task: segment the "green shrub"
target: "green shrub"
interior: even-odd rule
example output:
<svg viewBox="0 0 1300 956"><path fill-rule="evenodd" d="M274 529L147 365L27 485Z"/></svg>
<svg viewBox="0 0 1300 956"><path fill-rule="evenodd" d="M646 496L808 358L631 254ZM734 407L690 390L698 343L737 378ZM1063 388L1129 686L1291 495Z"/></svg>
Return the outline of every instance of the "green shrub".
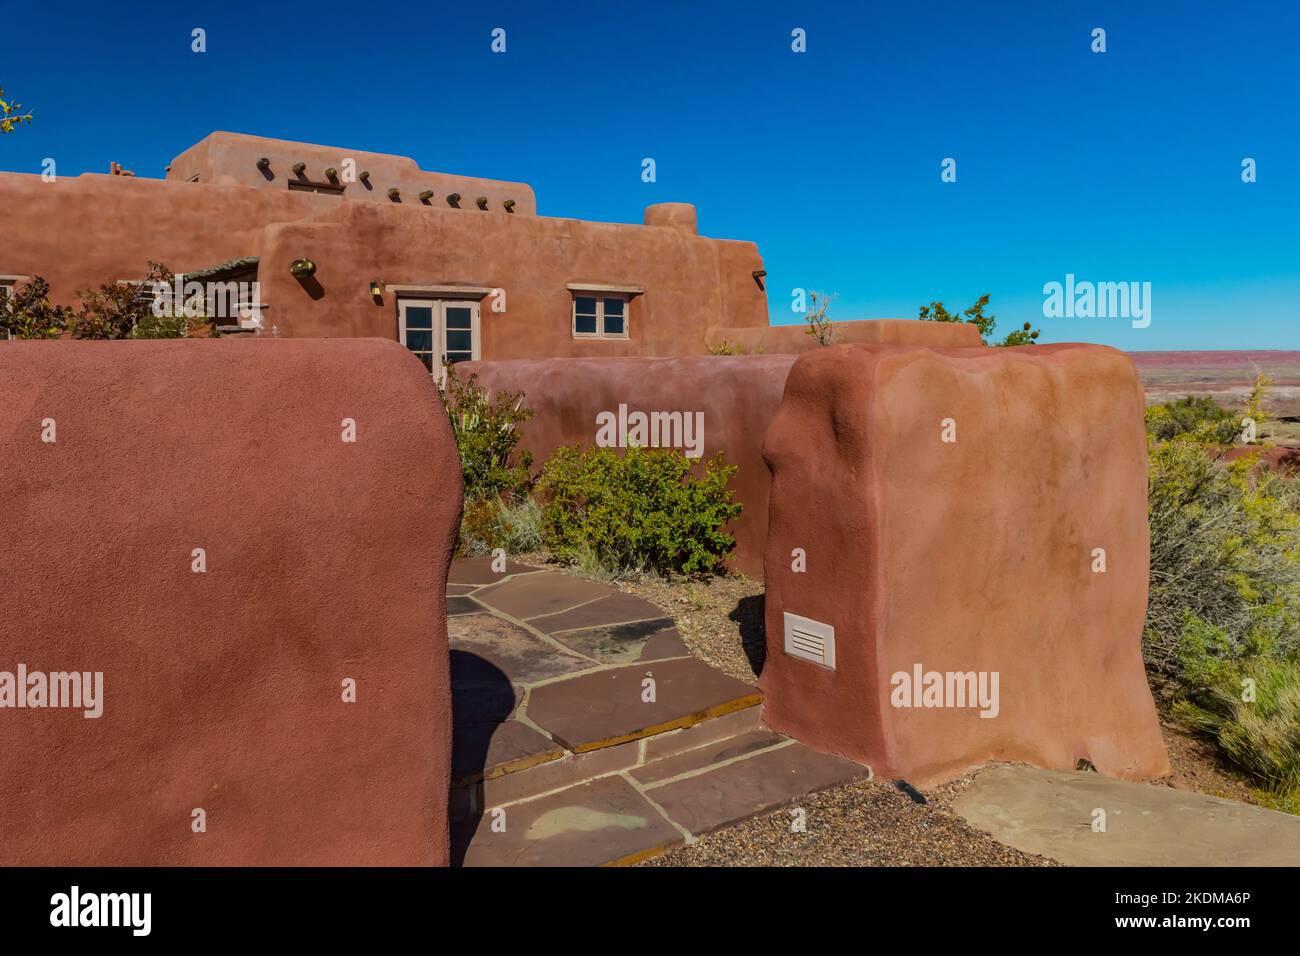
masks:
<svg viewBox="0 0 1300 956"><path fill-rule="evenodd" d="M1188 690L1186 698L1175 705L1175 714L1216 741L1230 759L1260 783L1272 799L1267 801L1283 809L1295 804L1300 790L1300 661L1262 656L1240 663L1229 663L1214 669L1209 685ZM1249 700L1248 686L1253 690L1253 700Z"/></svg>
<svg viewBox="0 0 1300 956"><path fill-rule="evenodd" d="M473 374L463 379L449 366L442 395L461 461L466 500L488 498L520 499L527 495L534 483L531 473L532 455L525 451L512 464L515 448L520 438L518 426L532 418L534 412L524 406L522 393L502 392L490 399Z"/></svg>
<svg viewBox="0 0 1300 956"><path fill-rule="evenodd" d="M0 338L29 339L47 339L59 337L67 326L71 316L70 309L50 304L48 283L41 277L37 276L10 289L0 291Z"/></svg>
<svg viewBox="0 0 1300 956"><path fill-rule="evenodd" d="M1243 416L1264 422L1263 401L1267 380L1260 377L1242 415L1235 415L1205 397L1190 397L1148 409L1146 419L1149 441L1150 592L1143 650L1149 665L1173 678L1179 694L1173 712L1214 741L1222 752L1261 786L1263 802L1282 810L1300 811L1300 483L1259 468L1259 454L1249 454L1230 463L1223 457L1228 447L1240 437ZM1255 683L1255 700L1243 700L1243 686L1248 679Z"/></svg>
<svg viewBox="0 0 1300 956"><path fill-rule="evenodd" d="M743 510L725 486L737 467L727 465L720 454L702 466L702 475L694 475L690 461L676 450L631 448L622 456L611 449L568 446L559 449L545 462L538 488L544 504L542 526L544 544L554 556L565 562L580 562L613 570L631 569L700 575L717 572L734 550L734 537L722 529Z"/></svg>
<svg viewBox="0 0 1300 956"><path fill-rule="evenodd" d="M502 548L507 554L514 555L540 550L542 543L542 509L534 499L526 497L515 502L493 497L466 500L460 529L459 550L461 554L474 555L490 553L493 549Z"/></svg>

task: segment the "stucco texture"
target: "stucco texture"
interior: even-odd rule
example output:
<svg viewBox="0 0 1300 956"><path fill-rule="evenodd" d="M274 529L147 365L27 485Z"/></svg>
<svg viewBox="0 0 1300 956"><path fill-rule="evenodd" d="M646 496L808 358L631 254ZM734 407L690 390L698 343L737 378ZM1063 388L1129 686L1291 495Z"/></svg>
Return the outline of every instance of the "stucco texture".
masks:
<svg viewBox="0 0 1300 956"><path fill-rule="evenodd" d="M1072 769L1082 757L1106 775L1131 779L1155 778L1170 771L1139 649L1147 595L1146 461L1140 384L1130 359L1106 347L1078 345L977 349L844 345L805 354L796 360L763 450L773 474L765 569L767 654L760 681L766 723L817 748L869 763L878 774L923 783L941 781L988 760L1021 761L1048 769ZM998 716L983 718L973 707L894 707L892 676L920 664L926 672L999 672ZM784 611L835 627L836 669L796 658L784 651ZM792 550L806 551L806 571L793 571ZM942 442L944 419L954 419L956 442ZM1105 549L1105 573L1093 572L1096 548Z"/></svg>
<svg viewBox="0 0 1300 956"><path fill-rule="evenodd" d="M0 513L0 573L7 604L0 628L0 671L97 671L103 673L103 714L95 720L68 709L0 709L0 864L21 865L438 865L448 862L447 816L451 720L444 591L462 495L460 472L448 425L428 375L415 357L392 341L0 342L0 470L7 497ZM356 421L356 443L342 441L345 417ZM194 571L195 548L206 550L206 571ZM344 702L344 680L355 680L356 702ZM193 832L197 808L206 812L206 832Z"/></svg>

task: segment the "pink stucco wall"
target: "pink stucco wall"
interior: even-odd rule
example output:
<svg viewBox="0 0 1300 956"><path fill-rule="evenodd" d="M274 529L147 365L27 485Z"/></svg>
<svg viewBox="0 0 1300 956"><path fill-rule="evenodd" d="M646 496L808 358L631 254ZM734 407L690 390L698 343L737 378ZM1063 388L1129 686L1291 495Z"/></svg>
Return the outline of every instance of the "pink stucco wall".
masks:
<svg viewBox="0 0 1300 956"><path fill-rule="evenodd" d="M194 340L157 342L0 342L0 475L7 493L0 514L0 570L7 606L0 624L0 671L102 673L102 715L86 719L81 709L0 707L0 863L23 865L445 865L451 719L444 590L461 503L460 473L445 414L421 364L396 343L373 340L291 341ZM344 418L355 422L356 442L344 442ZM206 814L206 832L194 832L195 809ZM344 702L346 680L355 681L355 702ZM205 570L196 572L194 549L204 549Z"/></svg>

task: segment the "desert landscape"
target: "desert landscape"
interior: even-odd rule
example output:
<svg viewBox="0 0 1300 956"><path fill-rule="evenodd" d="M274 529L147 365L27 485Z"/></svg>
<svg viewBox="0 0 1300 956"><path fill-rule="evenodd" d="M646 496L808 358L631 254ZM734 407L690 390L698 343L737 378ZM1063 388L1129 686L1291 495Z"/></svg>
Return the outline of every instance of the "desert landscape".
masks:
<svg viewBox="0 0 1300 956"><path fill-rule="evenodd" d="M1300 447L1300 350L1224 350L1220 351L1158 351L1129 353L1138 369L1149 405L1189 395L1210 395L1227 408L1239 408L1249 395L1257 375L1264 374L1271 380L1266 406L1277 419L1260 428L1262 437L1281 446Z"/></svg>

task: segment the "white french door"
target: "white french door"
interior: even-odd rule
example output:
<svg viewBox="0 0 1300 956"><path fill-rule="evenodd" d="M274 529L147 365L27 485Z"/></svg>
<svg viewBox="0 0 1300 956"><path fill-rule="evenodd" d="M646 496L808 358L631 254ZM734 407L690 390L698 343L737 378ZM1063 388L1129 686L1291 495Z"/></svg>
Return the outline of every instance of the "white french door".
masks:
<svg viewBox="0 0 1300 956"><path fill-rule="evenodd" d="M399 340L420 358L432 374L441 376L443 362L452 363L479 359L481 355L480 340L480 304L476 300L400 298L399 303Z"/></svg>

